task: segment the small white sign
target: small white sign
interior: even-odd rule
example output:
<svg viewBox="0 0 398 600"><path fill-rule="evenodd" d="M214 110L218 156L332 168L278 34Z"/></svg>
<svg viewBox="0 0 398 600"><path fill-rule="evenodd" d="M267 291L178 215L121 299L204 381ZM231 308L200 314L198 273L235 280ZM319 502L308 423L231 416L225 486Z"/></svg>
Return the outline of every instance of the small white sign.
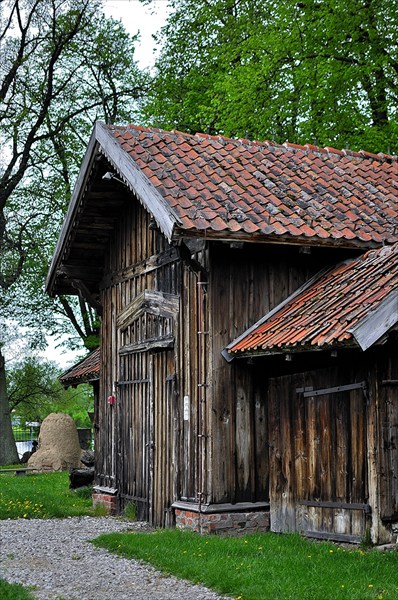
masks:
<svg viewBox="0 0 398 600"><path fill-rule="evenodd" d="M189 419L189 396L184 396L184 421L188 421Z"/></svg>

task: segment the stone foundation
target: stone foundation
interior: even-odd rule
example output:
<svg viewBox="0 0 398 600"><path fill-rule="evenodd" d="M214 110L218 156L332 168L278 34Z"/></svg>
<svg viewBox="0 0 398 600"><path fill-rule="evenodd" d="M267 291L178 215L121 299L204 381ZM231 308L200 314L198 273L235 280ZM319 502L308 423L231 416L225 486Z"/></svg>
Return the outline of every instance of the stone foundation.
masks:
<svg viewBox="0 0 398 600"><path fill-rule="evenodd" d="M267 505L260 507L267 510L259 510L258 503L250 505L249 503L242 503L241 506L237 505L219 505L203 506L200 510L197 504L180 503L176 502L173 506L175 510L176 522L176 528L185 529L207 534L213 533L231 535L242 535L250 533L269 531L270 527L270 517Z"/></svg>
<svg viewBox="0 0 398 600"><path fill-rule="evenodd" d="M119 506L118 497L115 492L99 488L94 488L94 491L92 495L92 499L94 508L97 506L103 506L106 510L108 515L114 515L118 514L119 510Z"/></svg>

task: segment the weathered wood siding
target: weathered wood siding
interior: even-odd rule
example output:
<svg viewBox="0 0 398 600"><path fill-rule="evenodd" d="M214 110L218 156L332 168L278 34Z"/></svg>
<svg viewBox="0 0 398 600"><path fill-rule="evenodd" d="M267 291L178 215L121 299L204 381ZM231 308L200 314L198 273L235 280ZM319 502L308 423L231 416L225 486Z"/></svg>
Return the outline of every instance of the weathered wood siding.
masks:
<svg viewBox="0 0 398 600"><path fill-rule="evenodd" d="M375 544L393 541L392 524L398 522L398 354L393 343L364 353L360 351L340 352L339 358L323 357L328 366L310 370L313 355L307 355L307 371L269 378L268 385L270 489L271 529L278 532L296 530L311 536L359 542L370 530ZM306 369L303 358L299 370ZM294 370L295 355L289 370ZM258 370L262 369L260 360Z"/></svg>
<svg viewBox="0 0 398 600"><path fill-rule="evenodd" d="M269 497L268 483L269 471L267 454L268 440L268 430L265 386L267 374L266 369L257 373L244 361L237 360L227 364L220 354L227 344L279 303L333 259L330 253L321 251L302 255L297 247L249 245L235 249L226 244L214 244L211 248L209 265L210 269L210 329L212 333L212 372L211 449L214 459L212 463L212 486L209 496L211 502L267 501Z"/></svg>
<svg viewBox="0 0 398 600"><path fill-rule="evenodd" d="M396 344L392 343L380 354L377 366L377 376L373 381L373 393L378 399L378 406L379 414L378 418L379 428L377 445L379 454L379 461L377 470L379 477L378 485L379 495L380 517L385 526L398 522L398 349Z"/></svg>
<svg viewBox="0 0 398 600"><path fill-rule="evenodd" d="M132 502L136 505L139 517L161 526L172 524L173 517L170 508L173 501L182 497L196 498L203 482L204 466L200 467L199 455L205 457L206 450L198 440L199 421L203 419L198 401L198 378L203 369L199 367L198 307L205 310L198 302L197 274L184 265L177 249L169 246L160 232L152 228L149 215L134 198L130 198L120 217L109 247L102 288L103 317L102 326L102 367L99 406L99 422L97 468L97 484L118 489L122 509L125 504ZM116 405L110 406L106 399L114 390L116 394Z"/></svg>
<svg viewBox="0 0 398 600"><path fill-rule="evenodd" d="M368 509L367 432L367 415L368 393L363 388L335 391L338 386L363 383L366 374L358 367L354 369L342 365L295 375L289 375L270 379L268 391L269 416L271 529L278 532L298 530L310 535L326 534L347 539L360 540L365 532Z"/></svg>

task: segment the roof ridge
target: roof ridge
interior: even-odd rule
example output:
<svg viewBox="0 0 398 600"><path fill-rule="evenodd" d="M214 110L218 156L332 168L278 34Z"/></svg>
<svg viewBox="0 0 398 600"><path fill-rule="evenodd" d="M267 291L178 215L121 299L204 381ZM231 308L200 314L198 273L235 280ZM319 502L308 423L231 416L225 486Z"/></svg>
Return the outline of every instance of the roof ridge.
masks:
<svg viewBox="0 0 398 600"><path fill-rule="evenodd" d="M119 128L127 127L141 132L162 133L182 136L191 139L202 139L213 140L222 143L229 143L242 144L250 146L261 146L267 148L271 148L279 149L283 151L303 152L307 155L311 152L315 154L331 155L335 155L340 158L358 158L364 160L376 160L382 163L385 162L391 163L398 162L398 155L382 153L374 153L363 150L356 151L348 149L339 149L329 146L322 147L312 144L298 144L287 141L280 143L266 139L262 141L258 140L241 137L234 138L219 134L211 134L202 132L190 133L181 131L177 129L168 130L153 126L146 127L130 123L126 126L122 126L113 125L112 127Z"/></svg>

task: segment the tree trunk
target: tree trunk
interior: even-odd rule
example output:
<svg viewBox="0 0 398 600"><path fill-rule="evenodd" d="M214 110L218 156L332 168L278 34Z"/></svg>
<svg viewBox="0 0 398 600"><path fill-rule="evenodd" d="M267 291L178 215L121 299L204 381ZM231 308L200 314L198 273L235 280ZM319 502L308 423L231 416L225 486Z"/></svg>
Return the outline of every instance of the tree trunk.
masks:
<svg viewBox="0 0 398 600"><path fill-rule="evenodd" d="M15 464L19 462L19 459L15 442L12 429L11 416L7 392L6 382L5 361L0 348L0 465Z"/></svg>

